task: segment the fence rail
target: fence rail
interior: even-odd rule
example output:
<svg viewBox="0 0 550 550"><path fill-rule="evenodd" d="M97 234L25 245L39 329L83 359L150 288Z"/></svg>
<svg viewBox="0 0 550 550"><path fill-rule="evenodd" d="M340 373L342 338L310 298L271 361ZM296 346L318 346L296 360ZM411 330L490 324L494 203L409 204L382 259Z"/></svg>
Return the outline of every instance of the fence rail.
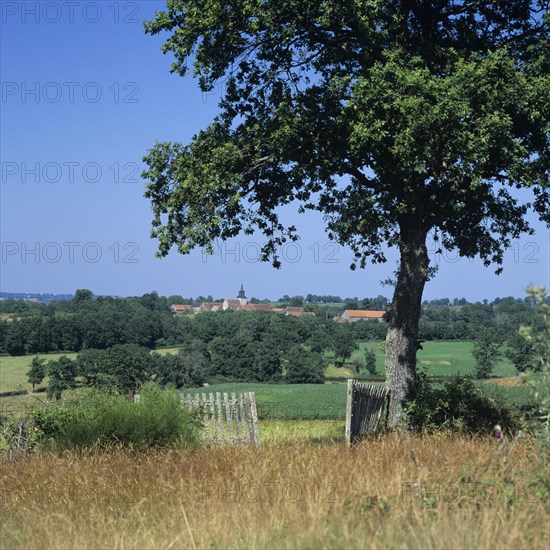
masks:
<svg viewBox="0 0 550 550"><path fill-rule="evenodd" d="M348 445L352 445L368 434L376 433L380 428L388 409L389 399L389 389L383 386L376 386L360 383L356 380L349 378L348 383L346 415L346 441Z"/></svg>
<svg viewBox="0 0 550 550"><path fill-rule="evenodd" d="M187 394L182 395L184 406L190 410L198 410L204 426L204 440L208 445L241 444L248 444L259 445L259 428L255 396L255 392L233 393L217 393Z"/></svg>

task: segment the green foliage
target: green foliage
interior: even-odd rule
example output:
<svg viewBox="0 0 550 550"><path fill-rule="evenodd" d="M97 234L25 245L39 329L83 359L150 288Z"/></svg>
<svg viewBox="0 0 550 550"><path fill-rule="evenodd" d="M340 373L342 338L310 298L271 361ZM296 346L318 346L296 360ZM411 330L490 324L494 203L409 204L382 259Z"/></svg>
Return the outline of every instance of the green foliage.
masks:
<svg viewBox="0 0 550 550"><path fill-rule="evenodd" d="M188 386L201 385L204 381L208 362L204 352L196 342L191 342L188 347L181 349L176 355L152 353L146 348L132 344L117 345L107 350L100 350L90 349L82 351L77 357L78 372L83 377L85 386L114 388L123 393L134 392L146 381L153 379L162 386L171 385L177 388Z"/></svg>
<svg viewBox="0 0 550 550"><path fill-rule="evenodd" d="M93 298L93 292L87 289L77 289L74 296L73 300L73 304L76 310L80 304L91 301Z"/></svg>
<svg viewBox="0 0 550 550"><path fill-rule="evenodd" d="M33 392L36 384L40 384L46 376L45 360L36 356L31 360L30 368L27 374L29 383L32 384Z"/></svg>
<svg viewBox="0 0 550 550"><path fill-rule="evenodd" d="M132 343L152 348L157 340L163 338L170 345L181 342L188 331L189 320L174 317L169 308L171 304L168 298L161 298L155 293L146 294L140 298L122 298L98 297L93 299L90 291L79 290L72 301L51 302L47 305L39 304L37 308L23 309L23 314L0 323L0 347L13 355L31 354L64 351L80 351L84 349L104 349L119 344ZM9 309L18 311L22 308L16 300Z"/></svg>
<svg viewBox="0 0 550 550"><path fill-rule="evenodd" d="M35 410L31 417L41 445L58 451L122 445L138 450L169 445L193 446L198 444L199 426L198 420L182 406L180 397L172 392L164 392L154 385L149 384L142 387L140 403L133 404L122 396L95 390L66 403Z"/></svg>
<svg viewBox="0 0 550 550"><path fill-rule="evenodd" d="M475 359L476 363L475 369L477 378L488 378L492 372L498 361L502 357L502 353L500 349L502 342L500 335L496 331L488 329L483 329L478 335L475 341L472 353Z"/></svg>
<svg viewBox="0 0 550 550"><path fill-rule="evenodd" d="M53 398L57 400L61 399L62 391L76 388L76 380L77 370L75 361L65 356L61 356L59 359L48 362L46 367L49 380L47 391L48 397Z"/></svg>
<svg viewBox="0 0 550 550"><path fill-rule="evenodd" d="M292 420L321 420L325 419L344 420L346 413L346 384L337 383L329 384L281 384L245 383L223 383L204 388L193 390L192 394L199 393L222 392L255 392L259 419Z"/></svg>
<svg viewBox="0 0 550 550"><path fill-rule="evenodd" d="M500 262L509 240L527 229L524 206L508 193L506 186L533 186L537 189L536 209L546 217L547 181L548 78L544 58L548 35L547 18L535 17L527 0L515 0L485 9L477 4L445 0L436 6L414 3L299 0L285 3L214 2L207 14L199 0L176 1L145 24L146 32L154 35L169 32L162 51L175 55L171 70L183 76L192 71L204 93L212 90L220 78L226 83L219 116L187 145L159 142L146 157L147 196L151 199L154 215L152 234L159 242L159 255L166 255L174 244L182 254L198 246L211 247L214 240L257 229L267 236L263 257L278 266L277 246L297 232L279 219L277 206L296 200L327 215L329 232L355 252L360 266L367 260L385 261L381 243L397 244L414 219L423 239L432 228L438 233L441 245L467 256L480 255L484 260ZM342 175L349 176L346 185L336 185Z"/></svg>
<svg viewBox="0 0 550 550"><path fill-rule="evenodd" d="M312 352L323 353L331 347L331 342L330 329L325 325L320 324L318 328L314 330L309 338L306 343Z"/></svg>
<svg viewBox="0 0 550 550"><path fill-rule="evenodd" d="M374 350L372 344L365 348L365 366L368 373L372 375L376 375L376 355Z"/></svg>
<svg viewBox="0 0 550 550"><path fill-rule="evenodd" d="M546 454L550 443L550 319L550 307L547 297L547 290L544 286L538 288L530 286L527 290L532 299L541 322L541 330L535 330L531 327L523 327L520 331L521 336L527 340L532 348L534 370L540 371L539 376L533 378L532 385L532 397L537 409L537 416L534 428L542 442Z"/></svg>
<svg viewBox="0 0 550 550"><path fill-rule="evenodd" d="M363 354L359 350L355 350L351 355L350 362L356 374L359 375L361 371L365 368L366 364L366 360Z"/></svg>
<svg viewBox="0 0 550 550"><path fill-rule="evenodd" d="M352 355L353 351L357 349L357 343L354 338L352 333L352 329L350 325L346 324L340 326L335 330L331 346L332 351L337 359L341 359L343 362Z"/></svg>
<svg viewBox="0 0 550 550"><path fill-rule="evenodd" d="M117 380L116 376L108 371L108 366L106 360L107 354L107 350L87 349L80 352L76 359L78 374L83 377L84 385L98 388L102 387L111 388L117 386Z"/></svg>
<svg viewBox="0 0 550 550"><path fill-rule="evenodd" d="M505 353L506 357L512 362L519 373L524 373L529 370L534 370L535 367L533 353L533 347L530 341L523 337L518 333L511 335L507 340L507 349Z"/></svg>
<svg viewBox="0 0 550 550"><path fill-rule="evenodd" d="M279 378L281 373L281 366L278 351L278 347L269 342L255 342L243 334L237 337L215 337L208 346L211 359L210 373L236 379L246 380L263 381L275 380Z"/></svg>
<svg viewBox="0 0 550 550"><path fill-rule="evenodd" d="M284 368L285 372L284 379L289 384L324 384L324 361L320 354L307 350L300 346L292 346L285 354L286 362Z"/></svg>
<svg viewBox="0 0 550 550"><path fill-rule="evenodd" d="M104 362L104 372L113 377L116 381L118 389L122 392L136 391L142 384L150 378L153 370L153 358L147 348L133 344L123 344L114 346L105 351Z"/></svg>
<svg viewBox="0 0 550 550"><path fill-rule="evenodd" d="M205 380L205 374L207 370L207 361L204 355L196 348L194 349L180 349L176 355L167 354L163 355L154 353L152 357L153 359L153 367L155 374L155 381L162 386L171 385L178 389L185 387L201 386Z"/></svg>
<svg viewBox="0 0 550 550"><path fill-rule="evenodd" d="M417 373L417 396L407 409L408 421L411 428L418 431L431 431L442 429L453 431L474 432L489 434L496 423L501 425L504 430L512 431L517 429L520 424L519 414L506 406L485 395L481 389L475 385L473 379L467 376L456 376L445 382L442 387L438 387L429 381L424 373Z"/></svg>
<svg viewBox="0 0 550 550"><path fill-rule="evenodd" d="M30 410L29 417L32 427L32 433L36 443L43 444L62 433L73 420L73 411L64 404L54 404L47 406L36 407Z"/></svg>

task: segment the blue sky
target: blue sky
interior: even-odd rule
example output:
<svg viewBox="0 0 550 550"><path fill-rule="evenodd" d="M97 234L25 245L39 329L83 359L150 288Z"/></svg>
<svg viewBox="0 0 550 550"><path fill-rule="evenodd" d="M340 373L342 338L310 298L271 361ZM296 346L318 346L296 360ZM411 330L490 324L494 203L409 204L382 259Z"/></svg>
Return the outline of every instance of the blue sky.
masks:
<svg viewBox="0 0 550 550"><path fill-rule="evenodd" d="M276 298L284 294L338 294L344 296L390 295L391 289L380 285L396 268L396 256L390 252L388 264L350 271L351 253L328 241L320 215L288 213L301 230L301 241L282 250L283 268L278 270L256 261L259 238L245 236L220 245L216 255L207 257L199 250L186 257L174 252L161 261L155 257L156 243L149 238L151 217L149 202L143 197L144 183L139 176L143 167L141 159L156 140L177 140L185 143L213 117L222 88L204 97L193 78L183 79L169 73L170 58L160 53L161 38L144 35L142 22L164 7L164 2L42 2L1 1L0 71L2 84L0 150L2 167L0 221L2 249L0 289L5 292L72 292L77 288L89 288L97 294L138 295L155 289L161 294L232 296L243 282L249 296ZM439 257L431 253L432 262L440 267L437 277L426 285L425 298L462 297L472 300L502 296L522 296L528 283L549 285L549 234L547 228L532 217L536 235L522 237L505 255L504 274L497 277L493 268L484 268L479 260L458 259L451 252Z"/></svg>

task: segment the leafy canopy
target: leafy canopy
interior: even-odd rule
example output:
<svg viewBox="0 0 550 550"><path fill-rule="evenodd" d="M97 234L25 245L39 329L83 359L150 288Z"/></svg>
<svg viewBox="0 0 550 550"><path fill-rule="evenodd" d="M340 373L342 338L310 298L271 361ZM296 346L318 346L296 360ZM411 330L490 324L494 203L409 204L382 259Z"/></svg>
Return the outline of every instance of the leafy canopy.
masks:
<svg viewBox="0 0 550 550"><path fill-rule="evenodd" d="M444 246L470 258L479 254L486 264L502 262L503 252L510 240L531 229L524 217L531 205L548 222L548 149L550 90L548 44L549 16L544 1L513 0L508 2L357 0L291 0L272 2L264 0L168 0L167 7L144 25L148 34L170 33L162 49L175 56L171 71L183 76L191 70L203 92L212 91L221 79L225 83L218 116L188 144L158 142L146 157L147 197L151 198L154 215L152 237L159 239L159 256L165 256L173 245L183 254L200 245L211 250L214 241L259 231L266 237L262 258L278 266L277 248L288 239L297 239L296 228L280 219L280 207L298 200L300 212L309 209L324 213L330 237L356 252L353 266L385 261L382 244L397 245L412 232L422 240L430 234ZM534 191L534 203L522 202L509 190L528 186Z"/></svg>

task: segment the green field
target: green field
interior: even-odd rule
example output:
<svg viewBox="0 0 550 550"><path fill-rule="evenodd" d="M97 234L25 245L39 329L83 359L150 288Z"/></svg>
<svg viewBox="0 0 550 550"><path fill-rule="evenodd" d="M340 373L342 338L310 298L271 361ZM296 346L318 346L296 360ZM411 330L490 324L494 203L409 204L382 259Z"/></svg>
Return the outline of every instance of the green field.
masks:
<svg viewBox="0 0 550 550"><path fill-rule="evenodd" d="M343 382L354 375L350 364L338 369L330 363L326 371L327 378L340 379L342 383L327 382L323 385L297 385L249 383L217 384L196 390L200 392L232 392L255 391L257 400L259 417L263 420L340 420L345 418L346 387ZM474 373L474 360L471 354L472 342L450 341L439 342L425 342L418 354L419 367L423 368L429 375L441 377ZM3 356L0 360L0 392L22 390L30 392L31 388L26 376L32 357L28 356L13 357ZM521 407L529 404L530 396L529 387L506 387L487 385L480 381L491 395ZM36 395L24 395L0 397L0 412L20 412L22 415L29 405L34 406L46 398L44 392ZM516 376L515 370L508 360L502 359L495 370L495 376L500 377ZM384 355L380 348L379 342L372 342L376 354L378 378L384 376ZM47 354L38 356L50 360L59 358L62 354ZM162 354L178 352L176 347L157 350ZM371 342L359 342L360 349L365 349ZM76 353L66 353L68 357L74 358ZM41 385L43 389L48 384L46 379Z"/></svg>
<svg viewBox="0 0 550 550"><path fill-rule="evenodd" d="M203 393L218 392L222 393L255 392L259 419L298 420L345 419L346 385L337 383L330 384L302 384L298 385L280 384L230 383L232 384L219 384L190 391L184 393Z"/></svg>
<svg viewBox="0 0 550 550"><path fill-rule="evenodd" d="M417 357L419 365L423 367L428 374L434 376L446 376L455 375L474 374L475 368L475 361L472 355L473 342L453 341L432 341L422 343L423 350L419 350ZM512 363L506 357L499 360L492 376L499 377L515 376L517 373Z"/></svg>
<svg viewBox="0 0 550 550"><path fill-rule="evenodd" d="M19 390L31 391L32 387L28 382L27 377L27 373L30 367L30 364L34 356L0 356L0 392ZM58 354L41 354L37 357L47 360L55 360L64 355L72 359L76 357L77 353L62 353ZM42 385L47 386L47 378Z"/></svg>
<svg viewBox="0 0 550 550"><path fill-rule="evenodd" d="M472 354L473 342L467 341L431 341L422 343L423 349L418 351L417 356L418 366L432 376L446 376L474 374L475 368L475 362ZM372 345L376 355L377 376L385 376L385 356L380 347L381 342L373 342L361 341L358 348L362 351ZM496 377L516 376L517 372L511 362L503 357L498 363L493 374ZM348 377L346 372L350 365L349 359L341 370L331 366L325 375L331 377ZM333 359L333 354L327 355L328 360Z"/></svg>
<svg viewBox="0 0 550 550"><path fill-rule="evenodd" d="M474 361L471 351L473 346L472 342L456 341L435 341L423 343L423 350L419 350L417 355L419 367L423 367L428 374L434 376L450 376L458 374L474 374ZM19 389L30 391L31 386L27 381L26 375L32 358L31 356L0 356L0 392L10 391ZM376 354L377 368L377 376L384 376L384 354L381 350L379 342L364 342L358 343L361 350L372 344ZM329 365L326 372L327 377L346 379L354 374L348 362L343 368L337 368L333 365ZM516 372L512 364L506 359L500 359L493 376L500 377L514 376ZM76 353L65 353L67 354L44 354L38 356L47 360L53 360L65 355L71 358L75 358ZM177 347L159 349L158 352L162 354L177 352ZM327 355L329 361L331 356Z"/></svg>

